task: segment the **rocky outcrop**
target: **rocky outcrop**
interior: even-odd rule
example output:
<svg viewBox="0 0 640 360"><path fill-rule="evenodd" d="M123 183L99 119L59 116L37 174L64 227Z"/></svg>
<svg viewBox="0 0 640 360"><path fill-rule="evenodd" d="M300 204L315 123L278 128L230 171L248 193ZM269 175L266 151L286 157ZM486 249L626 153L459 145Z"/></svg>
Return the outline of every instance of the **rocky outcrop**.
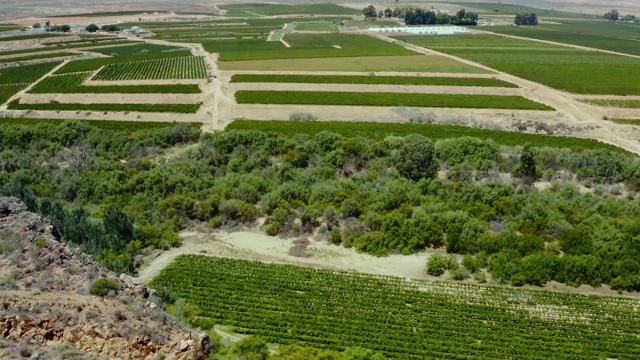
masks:
<svg viewBox="0 0 640 360"><path fill-rule="evenodd" d="M53 223L47 219L27 211L26 206L17 198L0 198L0 336L11 341L0 344L0 357L15 358L65 358L60 351L67 352L72 350L80 357L139 359L151 359L162 354L165 359L206 359L213 345L208 334L182 328L174 318L165 312L163 304L152 289L148 289L140 280L125 274L117 275L102 267L90 257L72 246L61 242ZM120 280L120 290L112 296L102 299L88 294L91 284L101 276Z"/></svg>

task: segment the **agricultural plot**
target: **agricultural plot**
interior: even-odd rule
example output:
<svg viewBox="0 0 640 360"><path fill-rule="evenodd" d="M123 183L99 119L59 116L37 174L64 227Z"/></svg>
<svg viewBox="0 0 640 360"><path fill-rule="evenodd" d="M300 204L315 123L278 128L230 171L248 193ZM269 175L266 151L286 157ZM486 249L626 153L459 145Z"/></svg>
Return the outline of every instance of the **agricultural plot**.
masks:
<svg viewBox="0 0 640 360"><path fill-rule="evenodd" d="M279 59L318 58L328 58L374 56L416 55L416 53L401 46L393 44L364 35L344 34L286 34L283 39L293 47L287 48L281 45L258 45L258 42L244 43L250 45L234 51L222 51L219 58L220 61L254 60ZM212 51L208 48L205 44L206 51ZM278 42L270 42L276 44Z"/></svg>
<svg viewBox="0 0 640 360"><path fill-rule="evenodd" d="M619 124L628 125L639 125L640 127L640 119L612 119L612 121Z"/></svg>
<svg viewBox="0 0 640 360"><path fill-rule="evenodd" d="M61 63L57 62L54 62L52 63L46 63L22 66L0 69L0 84L30 84L43 76L49 72L58 65Z"/></svg>
<svg viewBox="0 0 640 360"><path fill-rule="evenodd" d="M506 15L512 15L526 13L535 13L539 17L551 17L574 18L597 18L598 16L579 13L555 10L530 7L521 5L508 4L504 4L501 2L493 3L485 2L487 3L467 2L458 2L454 3L463 7L485 10L480 13L486 13Z"/></svg>
<svg viewBox="0 0 640 360"><path fill-rule="evenodd" d="M348 20L343 22L343 25L347 27L367 28L374 27L395 26L399 26L397 22L389 20L380 20L376 21L366 20Z"/></svg>
<svg viewBox="0 0 640 360"><path fill-rule="evenodd" d="M637 40L629 39L613 38L609 36L605 36L593 34L582 34L563 31L558 29L531 27L522 27L506 26L504 27L492 27L488 30L497 33L525 37L534 39L550 41L575 45L595 48L634 55L640 55L640 47Z"/></svg>
<svg viewBox="0 0 640 360"><path fill-rule="evenodd" d="M82 122L101 129L125 132L133 132L141 130L162 128L166 127L175 126L177 122L163 122L141 121L104 120L89 120L83 119ZM48 124L59 125L68 121L77 121L79 120L56 119L32 118L8 118L0 118L0 125L7 124L7 125L36 126L43 124ZM199 129L203 124L199 122L190 122L188 123L182 122L179 124L186 124L194 128Z"/></svg>
<svg viewBox="0 0 640 360"><path fill-rule="evenodd" d="M359 57L344 57L334 58L329 61L325 59L284 59L249 61L232 61L220 62L217 66L222 70L280 71L339 71L372 72L382 71L389 72L432 72L455 73L485 74L489 72L480 68L465 64L443 56L431 55L412 55L408 56L381 56Z"/></svg>
<svg viewBox="0 0 640 360"><path fill-rule="evenodd" d="M515 88L517 85L497 79L487 78L442 77L399 76L367 76L345 75L283 75L261 74L237 74L232 76L231 83L238 83L248 82L257 83L322 83L345 84L382 84L405 85L458 86L500 87L508 87Z"/></svg>
<svg viewBox="0 0 640 360"><path fill-rule="evenodd" d="M420 46L430 48L477 62L492 68L558 89L574 93L587 94L640 95L637 77L633 76L640 65L640 59L597 52L579 50L539 43L533 41L507 38L491 35L457 35L444 37L428 36L396 36L400 40Z"/></svg>
<svg viewBox="0 0 640 360"><path fill-rule="evenodd" d="M29 93L42 94L48 93L69 94L77 93L98 94L146 94L150 93L167 94L173 93L176 94L195 94L201 92L198 85L192 84L151 85L125 85L103 86L82 86L83 82L93 73L89 72L48 76L29 91Z"/></svg>
<svg viewBox="0 0 640 360"><path fill-rule="evenodd" d="M61 52L59 53L55 53L41 54L28 56L14 57L10 58L0 59L0 63L8 63L26 61L34 60L51 59L52 61L61 60L58 58L73 56L77 56L77 53L67 53Z"/></svg>
<svg viewBox="0 0 640 360"><path fill-rule="evenodd" d="M266 91L240 90L235 93L236 101L241 104L286 104L309 105L335 105L358 106L400 106L423 107L454 108L499 109L542 110L555 110L550 107L519 96L471 95L445 94L403 93L337 92L309 91Z"/></svg>
<svg viewBox="0 0 640 360"><path fill-rule="evenodd" d="M312 268L192 255L181 255L150 284L155 288L165 287L201 310L201 315L219 324L233 326L236 332L257 335L269 342L281 344L300 343L312 347L342 350L348 347L359 346L382 352L391 359L430 358L535 359L584 358L640 358L640 343L636 339L640 330L639 301L634 299L588 296L557 292L533 291L502 287L478 286L461 283L438 282L324 270Z"/></svg>
<svg viewBox="0 0 640 360"><path fill-rule="evenodd" d="M608 100L591 99L587 100L581 100L581 101L592 104L600 106L608 107L623 108L640 108L640 100Z"/></svg>
<svg viewBox="0 0 640 360"><path fill-rule="evenodd" d="M11 110L40 110L63 111L93 111L116 112L146 112L179 113L185 114L196 113L200 107L200 104L143 104L121 103L101 103L91 104L69 103L62 103L54 102L50 103L22 104L18 99L9 103L8 108Z"/></svg>
<svg viewBox="0 0 640 360"><path fill-rule="evenodd" d="M67 35L57 34L44 34L22 35L15 36L1 37L0 38L0 42L19 41L27 40L57 38L62 37Z"/></svg>
<svg viewBox="0 0 640 360"><path fill-rule="evenodd" d="M282 5L280 4L246 3L248 4L224 4L219 6L220 9L227 10L226 16L263 16L286 15L306 14L321 15L360 15L361 11L328 3L316 4Z"/></svg>
<svg viewBox="0 0 640 360"><path fill-rule="evenodd" d="M17 93L21 90L27 86L25 85L0 85L0 105L1 105L8 101L13 95Z"/></svg>
<svg viewBox="0 0 640 360"><path fill-rule="evenodd" d="M190 55L189 49L184 48L180 47L172 46L149 44L142 44L138 45L115 47L92 49L93 52L101 53L105 55L118 56L124 56L145 55L151 53L180 52L182 56Z"/></svg>
<svg viewBox="0 0 640 360"><path fill-rule="evenodd" d="M190 56L185 57L151 60L114 64L109 65L102 69L94 78L94 80L116 81L123 80L149 80L172 79L202 79L207 77L207 69L204 61L202 57L196 57Z"/></svg>
<svg viewBox="0 0 640 360"><path fill-rule="evenodd" d="M485 140L490 138L500 145L513 146L519 146L528 143L536 147L565 148L577 150L605 150L617 152L625 152L621 148L595 140L571 137L543 135L484 129L455 125L427 124L406 124L370 122L342 122L338 121L304 122L245 120L235 120L224 130L255 130L281 133L291 136L302 134L314 135L324 131L328 131L348 137L360 137L379 141L391 136L403 137L415 134L419 134L434 141L451 138L464 137L472 137Z"/></svg>
<svg viewBox="0 0 640 360"><path fill-rule="evenodd" d="M97 70L104 66L115 64L126 63L145 60L167 59L179 57L191 56L190 53L182 51L171 51L167 52L149 53L135 55L104 58L83 59L71 61L56 71L56 74L61 74L92 71Z"/></svg>
<svg viewBox="0 0 640 360"><path fill-rule="evenodd" d="M304 23L295 23L295 27L294 30L297 31L320 32L338 32L339 30L338 26L333 23L313 22L306 22Z"/></svg>

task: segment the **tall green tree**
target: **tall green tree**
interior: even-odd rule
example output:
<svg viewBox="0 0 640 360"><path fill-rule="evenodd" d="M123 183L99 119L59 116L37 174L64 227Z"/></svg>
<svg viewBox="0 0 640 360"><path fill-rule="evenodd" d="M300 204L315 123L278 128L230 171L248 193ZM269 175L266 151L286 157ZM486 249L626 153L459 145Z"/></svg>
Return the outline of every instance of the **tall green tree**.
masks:
<svg viewBox="0 0 640 360"><path fill-rule="evenodd" d="M414 135L407 138L404 144L399 150L397 156L397 168L401 175L408 179L415 181L422 179L432 179L436 177L438 169L438 163L434 156L434 147L431 141L420 135Z"/></svg>

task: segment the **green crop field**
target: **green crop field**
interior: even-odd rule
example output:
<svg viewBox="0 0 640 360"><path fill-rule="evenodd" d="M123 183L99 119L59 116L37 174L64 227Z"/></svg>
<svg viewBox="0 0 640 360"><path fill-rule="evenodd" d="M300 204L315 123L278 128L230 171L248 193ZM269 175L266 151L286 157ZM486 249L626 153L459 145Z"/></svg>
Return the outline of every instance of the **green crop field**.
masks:
<svg viewBox="0 0 640 360"><path fill-rule="evenodd" d="M338 32L339 30L338 26L333 23L315 22L306 22L304 23L295 23L295 27L294 30L299 31L322 32Z"/></svg>
<svg viewBox="0 0 640 360"><path fill-rule="evenodd" d="M84 82L91 74L91 72L84 72L50 76L39 83L28 92L31 93L81 93L104 94L110 93L133 94L139 94L158 93L167 94L171 93L178 94L195 94L201 92L198 85L192 84L149 85L124 85L102 86L81 86Z"/></svg>
<svg viewBox="0 0 640 360"><path fill-rule="evenodd" d="M347 347L359 346L381 352L391 359L430 358L534 359L605 358L640 358L640 342L636 340L640 329L639 301L635 299L579 295L568 293L485 286L333 271L290 265L269 264L251 261L181 254L149 284L156 289L163 286L200 309L201 315L219 324L232 326L236 332L257 335L269 342L281 344L301 343L308 346L341 350Z"/></svg>
<svg viewBox="0 0 640 360"><path fill-rule="evenodd" d="M58 65L61 64L58 62L52 62L48 63L44 63L0 69L0 84L30 84L43 76L49 72Z"/></svg>
<svg viewBox="0 0 640 360"><path fill-rule="evenodd" d="M150 60L134 62L114 64L109 65L102 69L94 78L94 80L119 81L120 80L146 80L169 79L202 79L207 77L207 69L204 61L202 57L196 57L190 56L185 57Z"/></svg>
<svg viewBox="0 0 640 360"><path fill-rule="evenodd" d="M82 111L127 112L155 112L178 113L196 113L200 107L200 104L145 104L123 103L103 103L89 104L67 103L59 103L55 102L49 103L27 104L21 104L18 99L9 103L8 108L12 110L41 110L64 111Z"/></svg>
<svg viewBox="0 0 640 360"><path fill-rule="evenodd" d="M80 48L89 50L97 46L104 46L124 44L138 42L121 39L123 40L119 40L99 41L83 41L78 43L74 42L69 42L50 44L44 44L47 48L32 48L20 50L4 51L0 52L0 56L19 54L27 54L39 52L50 51L64 51L70 49L76 49Z"/></svg>
<svg viewBox="0 0 640 360"><path fill-rule="evenodd" d="M124 132L132 132L141 130L161 128L173 126L179 123L174 122L161 122L139 121L104 120L103 120L83 120L80 122L103 129ZM42 124L48 124L59 125L65 122L70 121L79 122L79 120L61 119L27 118L10 118L4 117L0 119L0 125L17 125L36 126ZM197 129L199 129L203 124L199 122L190 122L186 123L182 122L179 124L187 124Z"/></svg>
<svg viewBox="0 0 640 360"><path fill-rule="evenodd" d="M178 52L183 52L182 56L188 55L188 49L181 47L151 44L142 44L138 45L130 45L117 47L99 48L91 50L94 52L101 53L105 55L120 56L145 55L151 53Z"/></svg>
<svg viewBox="0 0 640 360"><path fill-rule="evenodd" d="M394 21L380 20L375 21L367 20L348 20L343 22L344 26L351 27L367 28L372 27L398 26L398 23Z"/></svg>
<svg viewBox="0 0 640 360"><path fill-rule="evenodd" d="M640 125L640 119L614 119L610 120L612 121L619 124L628 125Z"/></svg>
<svg viewBox="0 0 640 360"><path fill-rule="evenodd" d="M10 58L0 59L0 63L7 63L25 61L31 60L52 59L53 61L62 60L57 58L72 56L77 56L77 53L68 53L61 52L57 53L51 53L34 55L17 57Z"/></svg>
<svg viewBox="0 0 640 360"><path fill-rule="evenodd" d="M416 45L437 50L471 60L496 69L564 91L583 94L640 95L637 78L632 75L636 73L640 65L640 59L597 52L573 49L555 45L543 44L528 40L512 39L494 35L457 35L445 37L425 36L398 36L397 38Z"/></svg>
<svg viewBox="0 0 640 360"><path fill-rule="evenodd" d="M470 86L493 87L508 87L515 88L517 85L497 79L487 78L444 77L399 76L367 76L345 75L283 75L261 74L237 74L232 76L231 81L233 83L251 82L256 83L323 83L346 84L384 84L407 85L424 85L447 86Z"/></svg>
<svg viewBox="0 0 640 360"><path fill-rule="evenodd" d="M401 93L341 92L305 91L266 91L240 90L235 93L236 101L240 104L287 104L310 105L336 105L359 106L402 106L425 107L462 108L501 109L542 110L555 110L550 107L519 96L472 95L444 94Z"/></svg>
<svg viewBox="0 0 640 360"><path fill-rule="evenodd" d="M537 8L520 5L508 4L504 4L500 1L495 3L458 2L454 3L463 7L481 9L481 13L487 13L501 15L512 15L526 13L534 13L541 17L581 18L596 18L596 16L586 14L548 9Z"/></svg>
<svg viewBox="0 0 640 360"><path fill-rule="evenodd" d="M390 43L365 35L343 34L288 34L284 36L284 40L292 45L292 48L287 48L279 42L269 42L257 40L223 40L204 43L205 49L210 52L220 52L219 61L256 60L279 59L316 58L371 56L416 55L416 53L395 44ZM232 45L237 46L237 50L229 49Z"/></svg>
<svg viewBox="0 0 640 360"><path fill-rule="evenodd" d="M595 140L561 136L554 136L483 129L456 125L396 123L323 121L307 122L247 120L236 120L227 126L226 130L256 130L281 133L291 136L302 134L314 135L323 131L328 131L340 134L347 137L358 137L367 138L378 141L382 140L389 136L405 137L414 134L420 134L434 141L451 138L464 137L472 137L482 139L492 139L499 144L509 146L520 146L529 143L536 147L567 148L578 150L605 150L621 152L627 152L618 147Z"/></svg>
<svg viewBox="0 0 640 360"><path fill-rule="evenodd" d="M372 72L380 71L389 72L439 72L481 74L489 73L488 71L453 60L443 56L431 55L427 56L421 55L411 56L387 56L334 58L329 61L325 59L287 59L252 61L237 61L219 62L218 67L222 70L280 71L339 71Z"/></svg>
<svg viewBox="0 0 640 360"><path fill-rule="evenodd" d="M361 10L357 10L328 3L316 4L282 5L278 4L246 3L248 4L223 4L219 6L220 9L227 10L226 16L258 16L263 15L267 16L280 15L311 14L316 15L358 15L362 13Z"/></svg>
<svg viewBox="0 0 640 360"><path fill-rule="evenodd" d="M57 34L51 34L43 33L45 34L22 35L6 37L0 37L0 42L19 41L30 40L39 39L58 38L67 35Z"/></svg>
<svg viewBox="0 0 640 360"><path fill-rule="evenodd" d="M0 26L0 32L4 32L20 30L26 27L23 26L7 24L5 25Z"/></svg>
<svg viewBox="0 0 640 360"><path fill-rule="evenodd" d="M179 51L168 51L170 52L148 53L137 55L102 58L83 59L71 61L56 71L56 74L61 74L79 72L84 72L97 70L104 66L112 64L128 63L132 62L163 59L190 56L190 53Z"/></svg>
<svg viewBox="0 0 640 360"><path fill-rule="evenodd" d="M0 85L0 105L4 104L8 100L15 94L19 92L21 90L27 86L25 85Z"/></svg>
<svg viewBox="0 0 640 360"><path fill-rule="evenodd" d="M600 106L608 107L623 108L640 108L640 100L603 100L596 99L592 100L581 100L581 101L592 104Z"/></svg>
<svg viewBox="0 0 640 360"><path fill-rule="evenodd" d="M493 32L503 34L512 35L543 40L595 48L629 54L636 55L640 55L640 47L637 40L629 39L613 38L609 36L604 36L593 34L585 34L575 33L554 29L540 28L536 26L530 27L522 26L518 27L512 26L508 26L500 27L494 26L487 29ZM640 34L640 27L637 32Z"/></svg>

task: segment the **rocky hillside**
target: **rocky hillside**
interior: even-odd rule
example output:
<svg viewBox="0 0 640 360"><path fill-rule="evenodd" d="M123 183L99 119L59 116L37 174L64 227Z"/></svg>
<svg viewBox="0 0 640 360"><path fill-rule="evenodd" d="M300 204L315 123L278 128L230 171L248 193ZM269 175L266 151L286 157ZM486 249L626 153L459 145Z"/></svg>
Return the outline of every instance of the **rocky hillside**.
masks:
<svg viewBox="0 0 640 360"><path fill-rule="evenodd" d="M25 205L17 198L0 198L0 359L56 359L113 358L136 359L205 359L212 346L209 336L181 327L172 316L167 314L161 301L151 289L131 277L112 273L93 261L91 257L59 241L55 227L49 220L27 211ZM102 298L88 294L94 281L103 277L112 279L116 286L106 297Z"/></svg>

